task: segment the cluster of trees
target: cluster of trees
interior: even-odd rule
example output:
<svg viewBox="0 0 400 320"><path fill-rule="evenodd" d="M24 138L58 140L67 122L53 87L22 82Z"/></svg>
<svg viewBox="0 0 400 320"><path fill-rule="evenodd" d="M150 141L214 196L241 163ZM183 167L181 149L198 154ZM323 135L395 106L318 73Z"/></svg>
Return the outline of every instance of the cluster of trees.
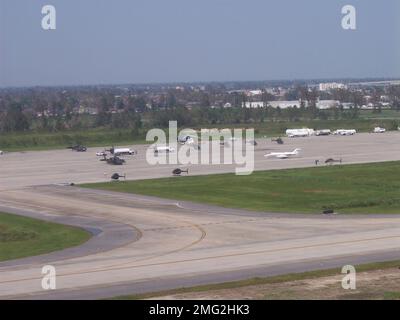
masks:
<svg viewBox="0 0 400 320"><path fill-rule="evenodd" d="M0 114L0 132L26 131L30 129L31 120L23 111L21 105L17 104L13 104L8 107L6 111Z"/></svg>
<svg viewBox="0 0 400 320"><path fill-rule="evenodd" d="M359 107L366 103L365 97L368 93L371 103L378 105L383 95L389 98L393 109L400 110L400 86L392 86L385 88L371 88L363 90L355 90L339 89L328 92L322 92L303 86L291 87L283 97L275 96L264 90L257 96L249 96L240 90L229 91L224 85L205 86L201 88L164 87L153 89L148 87L132 88L108 87L54 88L14 89L0 91L0 132L46 131L51 132L76 129L103 128L129 128L135 135L143 128L168 126L168 120L177 120L180 125L194 127L203 125L224 124L257 123L269 121L292 121L322 119L356 119L359 115ZM319 110L316 106L318 99L328 99L351 103L355 106L350 109L337 108L328 110ZM300 100L300 108L290 108L284 109L268 107L268 103L277 99ZM248 101L262 101L264 108L250 109L241 107ZM223 108L228 103L233 107ZM381 111L378 106L376 112Z"/></svg>
<svg viewBox="0 0 400 320"><path fill-rule="evenodd" d="M211 108L199 107L189 110L183 107L170 108L167 112L157 110L147 114L148 124L154 127L164 127L168 126L168 121L173 120L177 120L180 126L195 127L202 125L235 124L245 124L270 122L281 121L292 121L314 120L318 119L322 120L357 119L359 115L359 109L354 107L350 109L337 108L326 110L320 110L315 108L297 107L283 109L267 107L268 108L231 108L227 109L221 108Z"/></svg>
<svg viewBox="0 0 400 320"><path fill-rule="evenodd" d="M184 107L174 107L167 110L163 109L157 109L141 113L134 111L126 110L117 113L101 112L95 115L75 115L44 117L36 119L26 112L24 112L21 106L17 104L12 107L1 115L0 120L0 132L19 132L32 130L54 132L70 129L85 129L102 127L131 129L133 134L139 134L140 129L144 127L167 127L170 120L176 120L182 126L189 126L194 127L202 125L230 124L251 123L261 123L269 121L294 121L320 119L322 120L333 119L355 119L358 115L358 108L353 108L349 110L344 110L339 108L330 110L321 110L314 108L289 108L283 109L270 107L254 109L232 107L228 108L195 107L191 109Z"/></svg>

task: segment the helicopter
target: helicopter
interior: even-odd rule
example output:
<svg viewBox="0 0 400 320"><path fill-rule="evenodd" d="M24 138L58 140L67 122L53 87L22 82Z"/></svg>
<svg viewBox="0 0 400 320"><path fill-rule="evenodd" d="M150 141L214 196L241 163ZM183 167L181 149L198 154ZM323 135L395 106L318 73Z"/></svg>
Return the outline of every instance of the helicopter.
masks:
<svg viewBox="0 0 400 320"><path fill-rule="evenodd" d="M187 174L189 173L189 169L183 170L179 168L175 169L174 169L172 173L175 176L179 176L183 173L187 173Z"/></svg>
<svg viewBox="0 0 400 320"><path fill-rule="evenodd" d="M80 145L75 145L67 147L67 149L70 149L74 151L81 152L85 152L87 151L87 147Z"/></svg>
<svg viewBox="0 0 400 320"><path fill-rule="evenodd" d="M280 137L276 138L278 139L271 139L272 142L277 142L277 144L284 144L284 142L282 138Z"/></svg>
<svg viewBox="0 0 400 320"><path fill-rule="evenodd" d="M333 165L335 163L340 163L340 164L342 163L342 159L338 159L338 160L331 158L330 158L326 160L325 163L325 164L329 165Z"/></svg>
<svg viewBox="0 0 400 320"><path fill-rule="evenodd" d="M103 155L103 159L99 160L102 161L104 161L108 163L108 164L115 165L122 165L126 162L125 160L120 158L117 156L113 156L109 158L108 159L106 155Z"/></svg>
<svg viewBox="0 0 400 320"><path fill-rule="evenodd" d="M111 177L112 180L117 181L121 178L122 178L126 179L126 175L121 175L117 173L114 173Z"/></svg>

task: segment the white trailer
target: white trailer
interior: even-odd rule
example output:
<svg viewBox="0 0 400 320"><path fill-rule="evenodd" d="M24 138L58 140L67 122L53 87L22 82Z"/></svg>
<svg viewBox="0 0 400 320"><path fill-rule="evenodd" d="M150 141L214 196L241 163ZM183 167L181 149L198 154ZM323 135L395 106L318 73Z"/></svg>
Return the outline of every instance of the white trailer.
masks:
<svg viewBox="0 0 400 320"><path fill-rule="evenodd" d="M165 152L166 153L170 153L175 152L175 148L168 146L155 146L154 149L154 153L156 154Z"/></svg>
<svg viewBox="0 0 400 320"><path fill-rule="evenodd" d="M314 135L315 133L314 129L304 128L302 129L287 129L286 131L286 135L291 138L298 137L308 137Z"/></svg>
<svg viewBox="0 0 400 320"><path fill-rule="evenodd" d="M110 150L111 154L112 154L116 156L123 155L135 155L136 153L136 151L129 148L113 148Z"/></svg>
<svg viewBox="0 0 400 320"><path fill-rule="evenodd" d="M331 134L331 130L329 129L323 129L321 130L317 130L315 133L316 136L320 136L329 135Z"/></svg>
<svg viewBox="0 0 400 320"><path fill-rule="evenodd" d="M357 134L355 133L358 132L354 129L339 129L337 130L332 134L336 135L340 135L345 136Z"/></svg>

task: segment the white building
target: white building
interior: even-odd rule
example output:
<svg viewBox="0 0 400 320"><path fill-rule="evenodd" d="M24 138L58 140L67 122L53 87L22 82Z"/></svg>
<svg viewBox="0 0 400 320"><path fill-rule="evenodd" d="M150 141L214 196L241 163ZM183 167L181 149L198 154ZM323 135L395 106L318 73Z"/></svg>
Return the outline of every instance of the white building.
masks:
<svg viewBox="0 0 400 320"><path fill-rule="evenodd" d="M337 107L340 105L340 101L334 100L320 100L316 103L316 107L319 109L328 109L332 108Z"/></svg>
<svg viewBox="0 0 400 320"><path fill-rule="evenodd" d="M272 101L268 102L268 106L273 108L277 108L279 107L282 109L290 108L291 107L295 107L300 108L300 101L296 100L292 100L294 101ZM247 102L241 107L252 108L262 108L264 107L264 103L261 101L257 101L259 102Z"/></svg>
<svg viewBox="0 0 400 320"><path fill-rule="evenodd" d="M291 107L294 108L294 107L299 108L301 107L301 105L300 101L296 100L291 100L293 101L272 101L267 104L273 108L278 108L278 107L282 109L291 108Z"/></svg>
<svg viewBox="0 0 400 320"><path fill-rule="evenodd" d="M293 100L291 101L272 101L268 102L268 106L273 108L275 109L279 107L280 109L295 108L293 107L300 108L302 103L298 100ZM319 109L328 109L341 106L340 105L340 101L334 100L319 100L315 106ZM246 102L244 106L242 107L251 108L263 108L264 104L260 101L256 102ZM307 103L305 100L305 107L307 107Z"/></svg>
<svg viewBox="0 0 400 320"><path fill-rule="evenodd" d="M223 107L224 108L232 108L232 104L228 102L229 103L225 103Z"/></svg>
<svg viewBox="0 0 400 320"><path fill-rule="evenodd" d="M260 95L262 94L262 90L256 89L258 90L250 90L246 92L247 96L253 96Z"/></svg>
<svg viewBox="0 0 400 320"><path fill-rule="evenodd" d="M246 102L242 104L242 107L249 108L262 108L264 107L264 103L262 102Z"/></svg>
<svg viewBox="0 0 400 320"><path fill-rule="evenodd" d="M346 85L342 83L337 83L334 82L330 83L320 83L319 86L319 90L322 91L326 91L334 89L347 89L347 87Z"/></svg>

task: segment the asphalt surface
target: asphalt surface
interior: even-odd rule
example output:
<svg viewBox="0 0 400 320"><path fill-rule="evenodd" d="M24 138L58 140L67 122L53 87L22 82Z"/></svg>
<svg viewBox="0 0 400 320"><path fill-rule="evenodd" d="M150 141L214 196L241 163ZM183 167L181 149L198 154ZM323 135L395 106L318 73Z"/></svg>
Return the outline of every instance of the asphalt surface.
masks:
<svg viewBox="0 0 400 320"><path fill-rule="evenodd" d="M180 167L188 167L191 175L232 172L242 165L187 165L166 164L151 166L146 162L146 151L149 145L140 145L138 146L128 146L138 151L138 155L124 157L128 162L122 166L113 166L99 160L100 158L95 155L97 151L101 151L105 148L89 148L87 152L80 153L66 149L54 151L8 153L0 157L0 190L36 185L109 181L112 174L116 172L125 174L129 180L169 177L173 169ZM352 136L323 136L317 137L284 139L285 144L280 146L269 139L258 140L259 144L255 149L255 170L263 170L315 166L315 159L323 162L328 158L342 159L344 164L375 162L393 160L400 160L400 132L390 132L383 134L359 134ZM263 156L267 153L292 151L296 148L302 148L299 157L283 160L272 158L268 159Z"/></svg>
<svg viewBox="0 0 400 320"><path fill-rule="evenodd" d="M45 299L87 299L111 297L116 295L154 291L194 285L297 272L377 261L400 259L400 215L341 216L259 213L118 193L85 189L55 184L106 181L117 169L97 160L94 153L102 148L96 148L84 153L76 153L69 150L19 153L12 153L0 158L0 210L42 218L49 217L54 221L83 226L94 233L93 243L97 243L97 251L87 244L74 249L73 255L59 253L0 264L0 298ZM339 157L346 163L400 160L400 133L362 134L350 137L317 137L286 140L282 147L263 140L256 148L256 170L313 166L316 159ZM129 160L119 173L126 173L129 179L137 179L170 176L174 165L148 166L142 153L144 146L140 146L138 155ZM57 273L57 290L47 292L41 288L41 269L44 263L54 265ZM285 160L264 159L265 152L290 151L296 147L304 149L299 157ZM191 175L233 171L234 166L190 166ZM107 234L110 240L101 242Z"/></svg>

